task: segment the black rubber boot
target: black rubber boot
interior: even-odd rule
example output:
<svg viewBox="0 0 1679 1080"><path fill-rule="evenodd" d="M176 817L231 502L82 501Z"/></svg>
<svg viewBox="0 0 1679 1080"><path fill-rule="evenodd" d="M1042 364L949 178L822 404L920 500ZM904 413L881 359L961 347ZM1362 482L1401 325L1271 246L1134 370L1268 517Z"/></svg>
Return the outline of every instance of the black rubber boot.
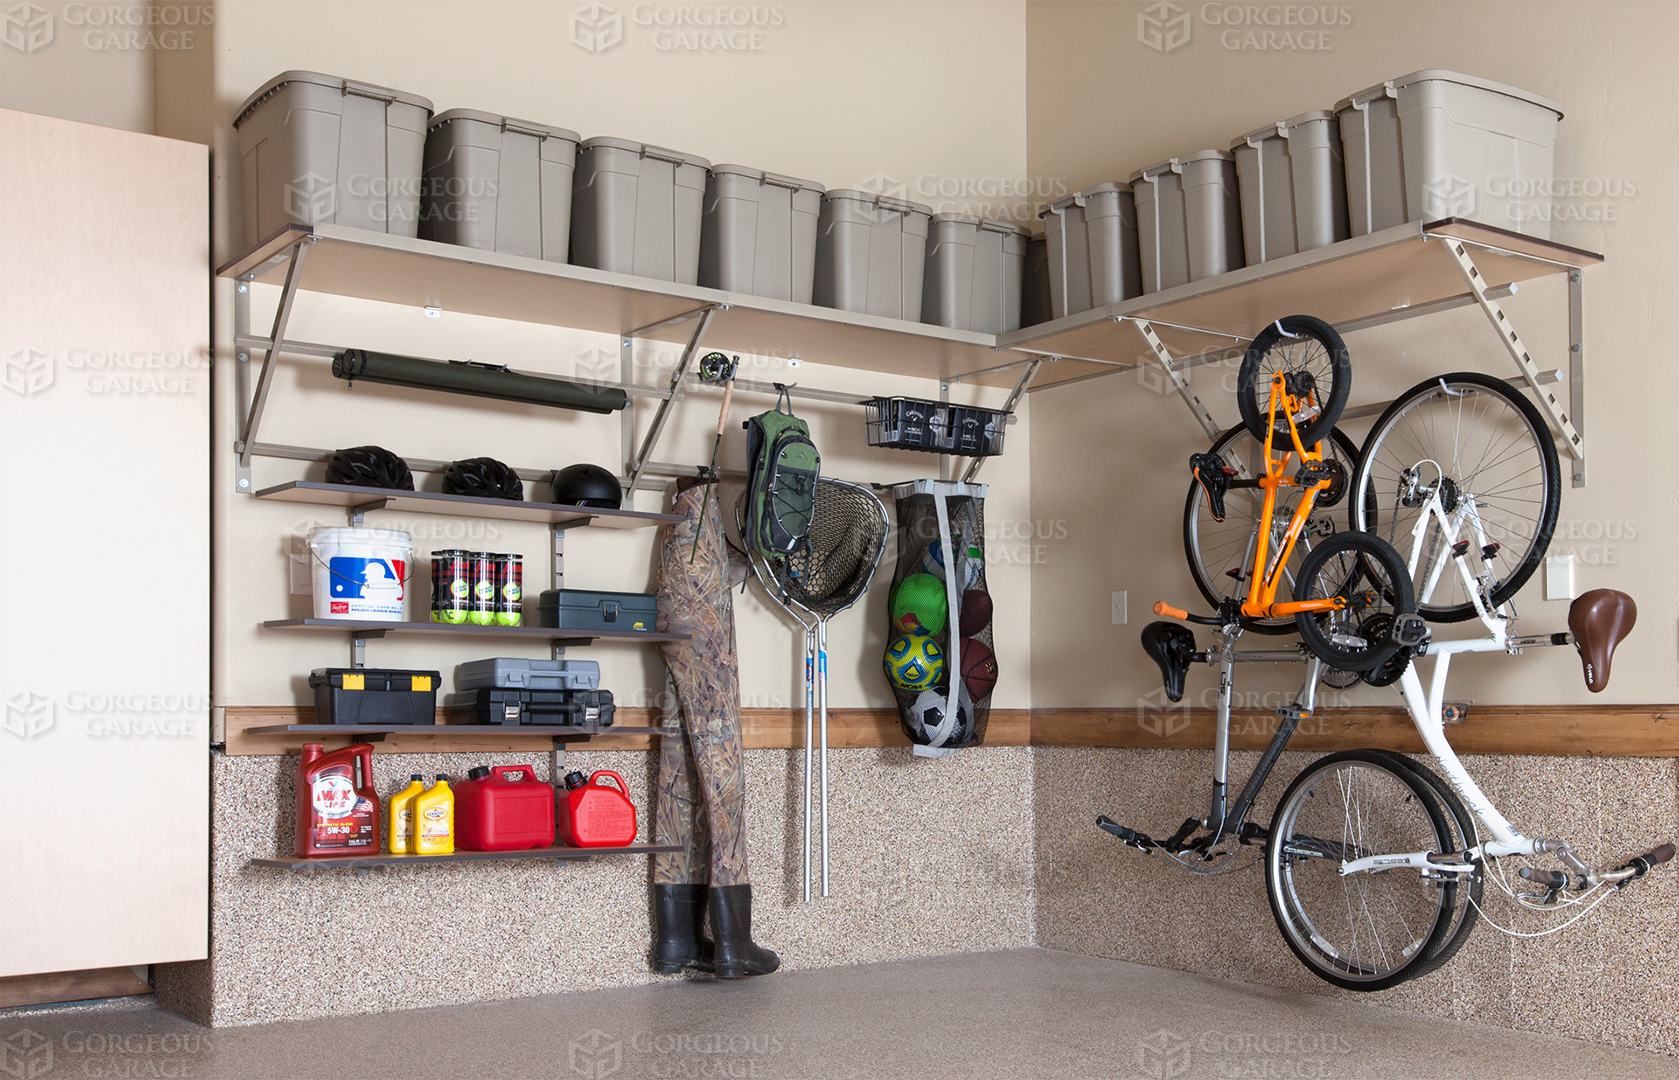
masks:
<svg viewBox="0 0 1679 1080"><path fill-rule="evenodd" d="M702 931L708 888L700 884L675 884L653 886L653 907L655 922L652 963L657 972L667 974L679 973L683 968L694 968L705 971L713 970L713 945L704 938Z"/></svg>
<svg viewBox="0 0 1679 1080"><path fill-rule="evenodd" d="M718 979L732 979L771 973L779 967L779 958L774 952L754 944L751 937L751 885L737 885L710 889L710 907L715 946L715 969Z"/></svg>

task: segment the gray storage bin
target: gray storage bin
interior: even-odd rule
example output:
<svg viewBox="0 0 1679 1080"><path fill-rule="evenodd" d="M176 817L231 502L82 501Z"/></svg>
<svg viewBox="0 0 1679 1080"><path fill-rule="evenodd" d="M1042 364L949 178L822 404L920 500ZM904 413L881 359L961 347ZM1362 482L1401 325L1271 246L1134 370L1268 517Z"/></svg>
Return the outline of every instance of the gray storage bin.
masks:
<svg viewBox="0 0 1679 1080"><path fill-rule="evenodd" d="M1241 227L1241 214L1234 158L1228 152L1208 150L1153 165L1129 177L1136 202L1143 294L1151 293L1221 274L1245 266Z"/></svg>
<svg viewBox="0 0 1679 1080"><path fill-rule="evenodd" d="M537 659L498 657L458 664L456 678L456 689L463 691L484 688L556 691L590 691L599 689L600 669L598 661Z"/></svg>
<svg viewBox="0 0 1679 1080"><path fill-rule="evenodd" d="M1052 317L1051 283L1047 239L1041 235L1030 238L1027 243L1023 272L1023 287L1021 311L1021 327L1027 327L1050 321Z"/></svg>
<svg viewBox="0 0 1679 1080"><path fill-rule="evenodd" d="M1250 265L1323 246L1349 237L1349 231L1341 141L1335 114L1315 110L1249 133L1231 143L1238 175L1245 256Z"/></svg>
<svg viewBox="0 0 1679 1080"><path fill-rule="evenodd" d="M1352 236L1406 223L1461 216L1548 240L1551 236L1548 191L1554 176L1554 149L1557 124L1563 114L1558 103L1509 86L1450 71L1424 69L1361 91L1335 105L1343 142ZM1521 183L1488 183L1519 179Z"/></svg>
<svg viewBox="0 0 1679 1080"><path fill-rule="evenodd" d="M245 243L251 247L292 223L342 225L413 238L417 233L422 155L432 103L421 96L314 72L288 70L265 84L244 102L234 120L241 163Z"/></svg>
<svg viewBox="0 0 1679 1080"><path fill-rule="evenodd" d="M823 188L813 182L733 165L712 166L706 185L701 226L699 284L711 288L809 304L812 298L815 260L815 242Z"/></svg>
<svg viewBox="0 0 1679 1080"><path fill-rule="evenodd" d="M1028 231L1016 225L957 213L935 214L930 219L923 280L922 322L986 334L999 334L1018 329L1021 324L1022 281Z"/></svg>
<svg viewBox="0 0 1679 1080"><path fill-rule="evenodd" d="M573 183L570 261L577 265L692 285L697 283L701 215L709 161L689 154L614 138L594 137L580 143Z"/></svg>
<svg viewBox="0 0 1679 1080"><path fill-rule="evenodd" d="M1131 185L1111 181L1085 189L1052 203L1040 215L1045 227L1053 319L1141 296L1144 290L1139 254L1137 210Z"/></svg>
<svg viewBox="0 0 1679 1080"><path fill-rule="evenodd" d="M568 259L573 175L579 135L570 130L469 110L450 110L432 119L425 144L419 237L473 248L560 262Z"/></svg>
<svg viewBox="0 0 1679 1080"><path fill-rule="evenodd" d="M929 206L857 190L835 189L824 194L818 223L813 301L816 305L919 322L921 314L926 242L932 210Z"/></svg>

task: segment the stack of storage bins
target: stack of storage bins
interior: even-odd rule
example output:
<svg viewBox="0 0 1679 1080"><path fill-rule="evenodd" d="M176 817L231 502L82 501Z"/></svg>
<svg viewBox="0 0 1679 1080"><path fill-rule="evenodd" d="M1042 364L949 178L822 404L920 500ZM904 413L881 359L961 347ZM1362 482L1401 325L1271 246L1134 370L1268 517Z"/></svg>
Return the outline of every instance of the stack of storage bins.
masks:
<svg viewBox="0 0 1679 1080"><path fill-rule="evenodd" d="M418 95L314 72L293 70L277 75L244 101L235 120L241 165L245 241L251 247L293 223L338 225L409 237L417 236L422 156L433 103Z"/></svg>
<svg viewBox="0 0 1679 1080"><path fill-rule="evenodd" d="M701 226L699 284L711 288L809 304L813 294L817 225L824 190L817 183L734 165L712 166L706 186Z"/></svg>
<svg viewBox="0 0 1679 1080"><path fill-rule="evenodd" d="M1557 125L1563 114L1558 103L1509 86L1450 71L1423 70L1371 87L1336 104L1344 150L1352 235L1362 235L1404 223L1463 217L1545 239L1551 237L1547 193L1554 176L1554 153Z"/></svg>
<svg viewBox="0 0 1679 1080"><path fill-rule="evenodd" d="M1334 114L1316 110L1249 133L1231 143L1239 181L1245 257L1250 265L1317 248L1348 238L1349 230L1341 138Z"/></svg>
<svg viewBox="0 0 1679 1080"><path fill-rule="evenodd" d="M1110 182L1083 189L1049 205L1039 216L1044 222L1052 318L1056 319L1139 296L1143 291L1139 256L1137 215L1131 185Z"/></svg>
<svg viewBox="0 0 1679 1080"><path fill-rule="evenodd" d="M921 318L924 323L988 334L999 334L1018 329L1021 324L1022 283L1029 232L1025 229L1008 223L957 213L932 215L926 247Z"/></svg>
<svg viewBox="0 0 1679 1080"><path fill-rule="evenodd" d="M431 123L425 143L424 181L419 238L563 263L568 260L574 166L580 136L569 130L461 108L440 114Z"/></svg>
<svg viewBox="0 0 1679 1080"><path fill-rule="evenodd" d="M710 162L694 155L615 138L593 137L580 143L573 185L570 256L575 265L690 285L697 284L702 210Z"/></svg>
<svg viewBox="0 0 1679 1080"><path fill-rule="evenodd" d="M1148 294L1221 274L1245 266L1240 206L1234 157L1225 151L1207 150L1152 165L1131 175L1130 180L1136 203L1143 293Z"/></svg>
<svg viewBox="0 0 1679 1080"><path fill-rule="evenodd" d="M831 308L899 319L920 320L926 245L932 210L925 205L858 190L834 189L824 194L817 228L814 303Z"/></svg>

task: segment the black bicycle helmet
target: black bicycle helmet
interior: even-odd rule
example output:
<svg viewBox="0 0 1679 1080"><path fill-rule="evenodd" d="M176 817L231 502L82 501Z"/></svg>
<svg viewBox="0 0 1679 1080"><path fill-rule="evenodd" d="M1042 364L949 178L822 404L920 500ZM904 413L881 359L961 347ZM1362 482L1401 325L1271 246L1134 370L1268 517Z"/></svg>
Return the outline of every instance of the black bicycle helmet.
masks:
<svg viewBox="0 0 1679 1080"><path fill-rule="evenodd" d="M513 469L497 460L487 456L452 462L443 473L442 490L445 494L524 501L523 483Z"/></svg>
<svg viewBox="0 0 1679 1080"><path fill-rule="evenodd" d="M411 491L416 490L410 468L401 457L382 447L370 445L337 450L327 464L325 477L326 483Z"/></svg>
<svg viewBox="0 0 1679 1080"><path fill-rule="evenodd" d="M623 493L619 479L606 469L592 464L581 463L556 471L552 485L552 501L557 504L616 509L621 508Z"/></svg>

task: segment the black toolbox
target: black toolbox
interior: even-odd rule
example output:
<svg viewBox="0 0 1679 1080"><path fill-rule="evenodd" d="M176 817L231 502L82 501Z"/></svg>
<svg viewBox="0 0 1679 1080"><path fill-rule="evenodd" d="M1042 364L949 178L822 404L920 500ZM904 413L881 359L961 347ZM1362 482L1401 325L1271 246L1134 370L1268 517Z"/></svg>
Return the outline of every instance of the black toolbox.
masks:
<svg viewBox="0 0 1679 1080"><path fill-rule="evenodd" d="M455 694L449 700L450 717L458 723L469 719L472 723L492 725L612 726L615 707L610 691L504 689L487 687Z"/></svg>
<svg viewBox="0 0 1679 1080"><path fill-rule="evenodd" d="M307 679L315 698L315 723L345 725L434 725L440 671L355 668L327 668L313 670Z"/></svg>
<svg viewBox="0 0 1679 1080"><path fill-rule="evenodd" d="M584 631L603 630L651 632L655 629L657 616L655 595L574 589L551 590L542 591L539 598L539 623L542 627Z"/></svg>

